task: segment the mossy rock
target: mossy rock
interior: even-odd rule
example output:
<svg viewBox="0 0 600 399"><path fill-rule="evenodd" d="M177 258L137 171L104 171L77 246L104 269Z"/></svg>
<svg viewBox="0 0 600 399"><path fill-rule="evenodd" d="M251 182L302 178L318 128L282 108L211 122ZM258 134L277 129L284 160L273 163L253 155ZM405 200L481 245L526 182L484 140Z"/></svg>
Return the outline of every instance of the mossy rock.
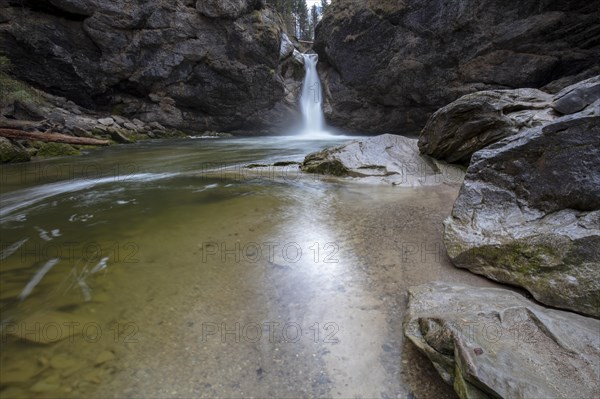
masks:
<svg viewBox="0 0 600 399"><path fill-rule="evenodd" d="M121 116L125 115L126 105L127 104L120 103L119 104L115 104L111 109L111 114L114 115Z"/></svg>
<svg viewBox="0 0 600 399"><path fill-rule="evenodd" d="M325 175L340 176L346 176L349 174L349 170L338 160L326 160L319 162L306 162L301 166L301 170L308 173L321 174Z"/></svg>
<svg viewBox="0 0 600 399"><path fill-rule="evenodd" d="M43 98L37 91L27 84L14 78L6 73L0 70L0 93L3 93L0 97L0 104L5 105L18 101L39 104L44 102Z"/></svg>
<svg viewBox="0 0 600 399"><path fill-rule="evenodd" d="M246 165L247 170L248 169L251 169L265 167L269 167L269 165L265 164L258 164L255 163Z"/></svg>
<svg viewBox="0 0 600 399"><path fill-rule="evenodd" d="M54 157L76 155L80 155L80 151L68 144L60 143L46 143L40 147L37 156L48 157Z"/></svg>
<svg viewBox="0 0 600 399"><path fill-rule="evenodd" d="M77 145L79 146L74 146L75 149L81 151L88 151L100 149L99 148L98 146L90 145Z"/></svg>
<svg viewBox="0 0 600 399"><path fill-rule="evenodd" d="M600 258L600 238L596 236L588 236L575 239L538 231L536 236L509 240L501 244L485 245L477 245L473 243L449 240L446 236L446 248L455 265L500 282L522 287L531 293L534 298L542 303L559 308L571 310L594 317L600 317L600 287L597 269Z"/></svg>
<svg viewBox="0 0 600 399"><path fill-rule="evenodd" d="M0 163L8 163L25 162L30 161L31 157L28 151L20 146L3 137L0 137Z"/></svg>
<svg viewBox="0 0 600 399"><path fill-rule="evenodd" d="M332 159L331 154L329 150L325 150L320 152L309 154L301 165L300 167L303 172L310 173L337 176L345 176L349 174L349 170L345 167L343 163L336 159Z"/></svg>
<svg viewBox="0 0 600 399"><path fill-rule="evenodd" d="M109 130L109 132L111 139L117 143L124 144L131 144L135 142L135 140L131 137L124 133L128 131L119 129L120 130Z"/></svg>

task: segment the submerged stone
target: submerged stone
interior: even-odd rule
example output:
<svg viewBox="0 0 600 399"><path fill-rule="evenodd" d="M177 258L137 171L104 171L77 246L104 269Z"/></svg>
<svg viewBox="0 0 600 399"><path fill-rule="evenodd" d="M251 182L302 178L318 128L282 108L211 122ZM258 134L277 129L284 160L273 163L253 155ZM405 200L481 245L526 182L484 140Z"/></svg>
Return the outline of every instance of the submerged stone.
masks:
<svg viewBox="0 0 600 399"><path fill-rule="evenodd" d="M2 367L0 367L0 384L24 383L30 380L44 370L44 367L34 360L22 358L14 360L3 359L2 363Z"/></svg>
<svg viewBox="0 0 600 399"><path fill-rule="evenodd" d="M47 312L42 312L31 315L17 322L5 326L5 332L6 334L15 336L25 341L40 344L52 344L72 337L81 336L85 330L87 335L92 332L98 331L97 323L87 317L75 314L55 311L49 311ZM89 332L85 329L89 326Z"/></svg>
<svg viewBox="0 0 600 399"><path fill-rule="evenodd" d="M39 149L36 155L43 157L54 157L75 155L79 155L81 153L72 146L68 144L60 143L55 143L51 142L49 143L44 143Z"/></svg>
<svg viewBox="0 0 600 399"><path fill-rule="evenodd" d="M94 365L100 365L110 361L114 359L115 355L112 351L108 350L105 350L99 354L96 358L94 363L96 364Z"/></svg>
<svg viewBox="0 0 600 399"><path fill-rule="evenodd" d="M82 359L78 359L65 354L58 354L50 359L50 366L55 369L68 369L77 367L81 367L86 363Z"/></svg>

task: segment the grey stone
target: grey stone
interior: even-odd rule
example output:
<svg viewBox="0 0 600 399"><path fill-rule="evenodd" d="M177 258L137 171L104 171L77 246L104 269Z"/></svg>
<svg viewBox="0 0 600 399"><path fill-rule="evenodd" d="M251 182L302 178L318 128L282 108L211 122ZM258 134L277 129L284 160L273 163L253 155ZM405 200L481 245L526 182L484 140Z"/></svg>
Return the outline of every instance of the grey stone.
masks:
<svg viewBox="0 0 600 399"><path fill-rule="evenodd" d="M117 124L122 126L129 121L126 119L120 116L116 115L111 115L111 117Z"/></svg>
<svg viewBox="0 0 600 399"><path fill-rule="evenodd" d="M450 162L468 163L473 153L499 140L535 126L541 126L556 118L550 114L550 104L552 96L539 90L533 89L519 89L515 90L484 91L466 95L435 112L424 127L419 138L419 149L424 154Z"/></svg>
<svg viewBox="0 0 600 399"><path fill-rule="evenodd" d="M573 86L569 86L555 96L554 102L552 104L553 109L562 114L573 114L578 112L600 99L600 76L596 76Z"/></svg>
<svg viewBox="0 0 600 399"><path fill-rule="evenodd" d="M145 127L145 123L141 121L138 119L133 119L132 122L137 126L141 128Z"/></svg>
<svg viewBox="0 0 600 399"><path fill-rule="evenodd" d="M600 318L600 156L600 117L578 117L566 116L546 126L530 129L492 145L474 154L458 198L451 215L445 222L444 240L449 254L454 264L498 281L524 287L540 302L552 306L571 310Z"/></svg>
<svg viewBox="0 0 600 399"><path fill-rule="evenodd" d="M104 118L98 119L98 123L104 126L111 126L115 124L115 122L112 117L108 117Z"/></svg>
<svg viewBox="0 0 600 399"><path fill-rule="evenodd" d="M281 37L280 54L280 59L282 60L292 55L295 49L294 45L289 38L287 34L283 33L282 33Z"/></svg>
<svg viewBox="0 0 600 399"><path fill-rule="evenodd" d="M397 135L386 134L359 141L355 141L339 146L308 155L301 166L304 172L354 177L363 182L381 183L402 186L412 186L431 185L444 183L461 183L464 173L459 168L441 163L419 153L417 146L417 140Z"/></svg>
<svg viewBox="0 0 600 399"><path fill-rule="evenodd" d="M600 347L598 341L600 321L568 312L544 308L509 290L492 288L479 288L434 282L410 288L408 310L404 322L404 335L427 356L443 379L454 388L460 398L565 398L570 397L593 398L600 392L600 380L597 375L600 368Z"/></svg>
<svg viewBox="0 0 600 399"><path fill-rule="evenodd" d="M156 130L165 130L165 127L163 126L159 123L155 121L148 123L148 125L149 127Z"/></svg>
<svg viewBox="0 0 600 399"><path fill-rule="evenodd" d="M123 124L123 127L129 130L136 131L140 128L136 125L132 123L128 122L127 122Z"/></svg>

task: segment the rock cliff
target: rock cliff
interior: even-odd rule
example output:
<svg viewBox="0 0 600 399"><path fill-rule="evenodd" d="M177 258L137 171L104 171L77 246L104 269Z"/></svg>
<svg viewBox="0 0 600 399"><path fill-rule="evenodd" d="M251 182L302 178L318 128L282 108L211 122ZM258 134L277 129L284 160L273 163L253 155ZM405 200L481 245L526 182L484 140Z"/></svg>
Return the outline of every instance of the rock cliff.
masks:
<svg viewBox="0 0 600 399"><path fill-rule="evenodd" d="M600 4L599 0L543 1L525 0L517 2L493 0L470 0L447 2L432 0L334 0L316 31L315 48L320 57L326 102L326 117L330 123L351 130L362 132L416 133L422 128L430 115L438 109L466 94L478 91L495 89L540 88L552 93L568 85L598 73L600 56L600 28L597 15Z"/></svg>
<svg viewBox="0 0 600 399"><path fill-rule="evenodd" d="M167 127L194 132L210 130L256 133L275 132L295 117L295 97L289 94L298 87L294 80L284 78L291 62L297 62L281 44L287 43L279 16L266 6L263 0L184 0L112 1L90 0L2 0L0 4L0 37L3 52L13 65L11 72L15 77L49 93L63 97L85 108L149 122L158 122Z"/></svg>

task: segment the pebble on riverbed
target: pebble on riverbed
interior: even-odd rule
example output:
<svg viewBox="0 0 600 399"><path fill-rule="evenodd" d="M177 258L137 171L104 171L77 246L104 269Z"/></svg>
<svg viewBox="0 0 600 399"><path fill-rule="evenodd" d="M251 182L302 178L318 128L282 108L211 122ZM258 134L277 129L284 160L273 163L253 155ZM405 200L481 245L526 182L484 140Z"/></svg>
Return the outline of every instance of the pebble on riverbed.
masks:
<svg viewBox="0 0 600 399"><path fill-rule="evenodd" d="M14 328L7 332L7 334L15 336L25 341L41 344L52 344L74 336L80 335L83 327L83 326L94 321L84 316L69 313L54 311L50 311L45 313L37 313L29 316L13 326ZM58 326L56 330L42 331L40 326ZM72 328L66 326L73 326Z"/></svg>
<svg viewBox="0 0 600 399"><path fill-rule="evenodd" d="M111 351L109 350L105 350L98 355L95 361L95 365L97 366L103 364L112 360L115 358L115 354Z"/></svg>

